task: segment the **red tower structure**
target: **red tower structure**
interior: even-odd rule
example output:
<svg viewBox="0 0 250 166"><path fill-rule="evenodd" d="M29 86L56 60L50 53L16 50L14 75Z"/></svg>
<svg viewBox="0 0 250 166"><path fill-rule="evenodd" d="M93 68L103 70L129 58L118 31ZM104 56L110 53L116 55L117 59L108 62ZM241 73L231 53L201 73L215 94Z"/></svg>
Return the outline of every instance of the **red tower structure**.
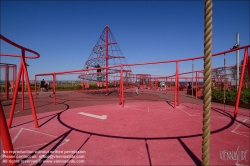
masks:
<svg viewBox="0 0 250 166"><path fill-rule="evenodd" d="M127 62L124 55L121 50L110 29L107 25L103 31L98 40L96 44L93 48L89 57L85 63L85 65L84 69L97 68L97 70L89 70L84 73L81 74L78 78L91 81L98 81L105 82L106 90L106 96L108 93L108 87L109 79L113 74L120 73L120 66L124 64L127 64ZM129 78L128 75L131 71L129 67L125 66L123 68L123 73L125 73L127 79ZM117 66L111 68L110 66ZM126 81L128 80L123 80Z"/></svg>

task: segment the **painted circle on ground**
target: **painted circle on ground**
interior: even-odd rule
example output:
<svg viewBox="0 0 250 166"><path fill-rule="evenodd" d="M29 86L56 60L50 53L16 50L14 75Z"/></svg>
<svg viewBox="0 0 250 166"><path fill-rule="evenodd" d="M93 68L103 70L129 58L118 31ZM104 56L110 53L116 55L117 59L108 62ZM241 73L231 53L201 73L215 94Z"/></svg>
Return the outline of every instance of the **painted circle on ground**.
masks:
<svg viewBox="0 0 250 166"><path fill-rule="evenodd" d="M120 138L133 139L164 139L193 137L202 135L202 109L198 108L190 109L189 103L181 104L178 109L173 109L170 105L165 102L160 101L158 102L145 102L127 103L123 109L120 105L109 104L111 105L105 105L93 106L70 109L63 112L59 115L59 121L65 126L71 129L81 132L95 135ZM221 112L217 114L228 116L219 122L213 123L212 133L218 132L230 127L233 123L232 117L228 114Z"/></svg>

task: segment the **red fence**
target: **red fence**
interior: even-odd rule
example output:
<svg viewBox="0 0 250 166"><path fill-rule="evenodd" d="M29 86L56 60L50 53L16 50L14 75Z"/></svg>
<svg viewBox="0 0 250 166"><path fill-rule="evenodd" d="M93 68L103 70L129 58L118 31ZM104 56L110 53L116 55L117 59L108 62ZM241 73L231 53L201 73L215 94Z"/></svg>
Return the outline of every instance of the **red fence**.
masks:
<svg viewBox="0 0 250 166"><path fill-rule="evenodd" d="M154 79L165 78L167 82L169 78L170 80L174 79L176 83L178 83L180 79L183 79L180 75L191 73L196 73L196 77L195 78L198 85L198 80L204 78L199 76L199 73L203 72L203 70L192 71L192 72L179 73L179 64L182 62L188 61L192 61L205 58L203 57L205 56L197 56L199 57L181 59L177 60L167 60L155 62L146 62L130 64L119 65L120 67L120 87L119 104L122 104L122 107L124 107L124 100L125 102L124 95L124 82L123 80L124 76L124 72L123 67L128 66L140 66L145 65L160 64L175 63L176 68L175 73L175 75L169 76L157 77ZM217 53L212 55L213 57L222 55L226 56L226 54L239 50L244 49L244 62L242 65L243 67L241 73L240 82L241 82L238 88L238 91L240 92L242 88L242 84L244 71L243 69L245 68L246 64L248 64L248 69L250 70L248 58L248 49L250 45L246 45L238 48ZM86 72L89 70L97 70L97 68L88 68L90 69L75 70L60 72L46 73L42 74L38 74L34 77L36 81L36 76L42 76L53 75L53 87L54 101L54 105L56 102L55 85L55 81L56 75L63 74L75 73L80 72ZM176 84L174 88L174 108L180 104L180 100L179 85L180 84ZM119 66L115 65L113 66L105 67L101 67L101 69L108 69L117 67ZM235 109L235 115L237 114L238 106L236 102ZM237 101L238 101L240 97L240 93L239 92L237 96ZM198 91L198 86L196 86L196 91ZM198 93L197 92L196 95L196 99L198 95ZM106 85L106 90L108 91L107 87ZM188 77L184 78L187 79Z"/></svg>

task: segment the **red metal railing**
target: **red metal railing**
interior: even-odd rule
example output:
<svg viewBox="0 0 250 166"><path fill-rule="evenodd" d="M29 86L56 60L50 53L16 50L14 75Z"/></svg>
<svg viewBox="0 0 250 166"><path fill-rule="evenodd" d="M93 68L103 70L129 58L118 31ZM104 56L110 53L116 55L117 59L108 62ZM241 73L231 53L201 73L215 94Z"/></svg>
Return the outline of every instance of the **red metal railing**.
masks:
<svg viewBox="0 0 250 166"><path fill-rule="evenodd" d="M23 79L22 80L22 109L24 109L24 77L25 75L28 92L28 96L29 96L33 116L35 125L38 129L38 124L36 114L34 103L30 86L30 83L27 69L25 61L25 58L39 58L40 56L38 53L30 49L29 49L17 44L3 36L4 35L0 35L0 39L20 49L21 49L21 55L13 54L0 54L0 56L19 57L20 59L20 65L17 78L15 85L18 87L20 83L21 75ZM14 90L12 104L10 112L10 115L8 123L8 127L10 128L12 123L14 112L16 104L16 101L18 93L18 88L15 88ZM26 51L32 53L36 55L37 56L29 56L25 55L25 53Z"/></svg>
<svg viewBox="0 0 250 166"><path fill-rule="evenodd" d="M106 69L106 70L110 68L120 67L120 81L123 80L123 67L128 66L133 66L148 65L157 64L172 63L176 63L176 74L171 76L165 76L157 77L160 78L168 79L167 78L171 79L171 83L173 78L170 77L175 77L175 81L176 83L174 91L174 107L175 109L177 104L178 105L180 104L180 100L179 85L178 83L180 78L179 75L191 73L196 73L196 77L195 78L198 85L198 80L203 77L199 77L199 73L204 71L202 70L193 71L191 72L179 73L179 64L180 62L191 61L195 60L202 59L205 57L203 56L197 56L199 57L181 59L177 60L168 60L153 62L146 62L130 64L117 65L105 67L101 67L102 69ZM241 47L230 50L225 51L214 54L212 56L226 55L228 53L243 49L245 49L245 53L250 46L250 45L246 45ZM124 107L124 91L123 82L120 82L120 91L119 104L122 104L122 107ZM90 70L96 70L96 68L90 68L88 69L76 70L61 72L57 72L54 74L66 74L78 72L82 72ZM38 76L52 75L54 73L46 73L44 74L39 74L35 76ZM242 87L242 83L240 87L239 85L239 89L243 88ZM248 56L248 52L244 54L247 54ZM54 98L54 102L55 104L55 100ZM236 107L238 107L237 105L236 103ZM155 79L157 79L158 78L156 77ZM244 62L247 63L247 62L248 61ZM55 87L54 90L55 92ZM196 97L197 99L197 94Z"/></svg>
<svg viewBox="0 0 250 166"><path fill-rule="evenodd" d="M28 90L28 93L32 110L35 125L38 129L38 124L36 114L34 103L30 86L30 83L28 73L25 61L25 58L39 58L40 56L38 53L32 50L19 45L8 39L2 35L0 35L0 39L20 49L21 49L21 55L11 54L0 54L0 56L3 56L16 57L20 58L20 65L17 79L16 80L13 96L12 104L9 117L8 126L6 123L4 114L1 102L0 105L0 111L1 117L0 115L1 125L1 136L4 148L5 152L6 151L7 155L13 156L15 154L11 152L14 152L12 142L9 135L8 128L10 128L12 123L15 108L16 104L16 101L18 93L18 89L20 82L21 76L21 74L23 78L22 87L22 94L24 94L24 76L26 77L26 81ZM12 161L16 160L15 159L15 155L14 158L7 157L8 165L16 165L16 163ZM35 54L37 56L29 56L25 55L25 51ZM24 95L22 95L22 107L24 110ZM8 86L7 84L6 88L7 94L8 92ZM6 81L8 81L8 77L6 75ZM13 78L14 76L17 73L13 73ZM6 69L7 74L8 74L8 70Z"/></svg>

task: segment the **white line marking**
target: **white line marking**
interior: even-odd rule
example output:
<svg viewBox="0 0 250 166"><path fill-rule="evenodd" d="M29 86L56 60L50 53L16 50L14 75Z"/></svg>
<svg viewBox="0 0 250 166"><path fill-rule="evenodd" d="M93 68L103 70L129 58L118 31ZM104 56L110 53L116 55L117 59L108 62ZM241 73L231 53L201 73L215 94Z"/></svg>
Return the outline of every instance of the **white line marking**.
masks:
<svg viewBox="0 0 250 166"><path fill-rule="evenodd" d="M55 138L57 138L57 136L52 135L36 131L30 129L22 128L21 128L19 132L17 134L12 141L13 144L19 136L23 130L25 130L36 133L41 134ZM40 145L44 145L48 143L44 143L42 144L36 144L28 146L18 147L14 149L18 149L23 148L36 146ZM58 147L62 146L63 145L69 141L69 139L64 139L60 145Z"/></svg>
<svg viewBox="0 0 250 166"><path fill-rule="evenodd" d="M247 120L249 119L246 119L246 117L241 116L243 117L238 116L237 119L238 120L240 121ZM250 120L249 120L249 121L250 121Z"/></svg>
<svg viewBox="0 0 250 166"><path fill-rule="evenodd" d="M242 124L238 124L234 130L232 130L233 132L239 128ZM246 119L241 122L244 122L248 119Z"/></svg>
<svg viewBox="0 0 250 166"><path fill-rule="evenodd" d="M21 112L19 111L15 111L17 112L13 112L16 113ZM11 114L9 113L5 113L5 115Z"/></svg>
<svg viewBox="0 0 250 166"><path fill-rule="evenodd" d="M24 128L22 129L26 130L37 133L49 136L57 138L57 136L52 135L45 133L40 132L33 130Z"/></svg>
<svg viewBox="0 0 250 166"><path fill-rule="evenodd" d="M21 128L19 132L17 134L12 141L12 143L14 143L16 139L17 139L21 132L22 132L23 128Z"/></svg>
<svg viewBox="0 0 250 166"><path fill-rule="evenodd" d="M23 130L26 130L37 133L49 136L56 138L58 137L56 136L55 136L48 134L32 130L23 128L21 128L19 132L17 134L12 141L13 144L19 136ZM27 146L19 147L14 149L18 149L30 147L41 145L45 145L48 143L44 143L42 144L38 144ZM56 148L60 148L58 147L62 146L70 140L68 139L64 139L61 144ZM0 160L3 159L3 153L0 157ZM38 162L40 160L39 158ZM33 165L32 163L31 165Z"/></svg>
<svg viewBox="0 0 250 166"><path fill-rule="evenodd" d="M177 107L178 109L184 112L190 116L196 116L200 114L201 113L190 114L182 109Z"/></svg>
<svg viewBox="0 0 250 166"><path fill-rule="evenodd" d="M240 132L233 131L231 132L245 137L250 137L246 135L245 135Z"/></svg>
<svg viewBox="0 0 250 166"><path fill-rule="evenodd" d="M149 107L142 108L140 107L136 108L138 107L124 107L127 109L136 110L141 111L145 111L150 112L157 111L166 110L166 108L161 106L157 106L160 107L158 109L154 108L153 107L150 111Z"/></svg>
<svg viewBox="0 0 250 166"><path fill-rule="evenodd" d="M107 115L103 115L101 116L93 114L82 112L80 112L76 114L79 114L91 117L104 120L105 119L107 119Z"/></svg>
<svg viewBox="0 0 250 166"><path fill-rule="evenodd" d="M243 124L238 124L235 129L231 131L233 133L247 137L250 137L248 135L244 135L244 133L250 133L248 132L241 132L235 131ZM248 120L249 121L248 119L244 119L242 122L244 123Z"/></svg>

